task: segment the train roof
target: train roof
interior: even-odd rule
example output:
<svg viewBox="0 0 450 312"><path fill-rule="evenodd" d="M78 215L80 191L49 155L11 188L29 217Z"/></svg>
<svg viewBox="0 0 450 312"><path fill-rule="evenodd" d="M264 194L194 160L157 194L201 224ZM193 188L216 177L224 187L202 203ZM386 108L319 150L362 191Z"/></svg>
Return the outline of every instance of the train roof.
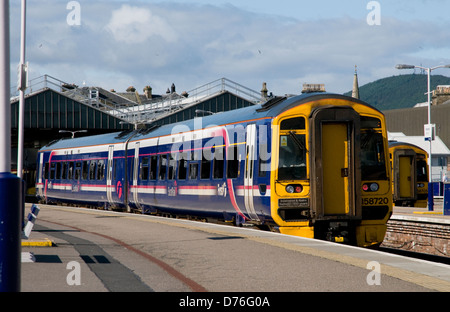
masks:
<svg viewBox="0 0 450 312"><path fill-rule="evenodd" d="M344 99L368 106L378 111L377 109L360 100L342 95L330 93L321 92L319 93L307 93L291 97L275 97L268 101L262 104L258 104L234 110L218 113L200 118L196 118L181 122L147 128L148 129L132 130L91 136L87 136L76 138L67 138L52 142L40 149L43 150L69 148L105 144L113 144L125 142L132 137L132 140L150 138L199 129L213 126L217 126L243 122L249 120L268 118L272 118L294 107L310 101L331 98L337 98Z"/></svg>

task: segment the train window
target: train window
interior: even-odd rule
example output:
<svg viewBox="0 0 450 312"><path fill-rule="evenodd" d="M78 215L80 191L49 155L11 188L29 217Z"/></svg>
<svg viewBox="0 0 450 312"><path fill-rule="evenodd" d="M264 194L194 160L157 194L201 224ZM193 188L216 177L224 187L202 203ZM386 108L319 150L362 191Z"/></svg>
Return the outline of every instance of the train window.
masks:
<svg viewBox="0 0 450 312"><path fill-rule="evenodd" d="M55 165L56 165L55 163L51 163L50 168L50 178L51 180L55 179Z"/></svg>
<svg viewBox="0 0 450 312"><path fill-rule="evenodd" d="M238 147L239 146L236 145L228 147L227 156L227 165L226 163L227 169L227 178L237 178L239 175L239 156Z"/></svg>
<svg viewBox="0 0 450 312"><path fill-rule="evenodd" d="M181 153L178 160L178 179L183 180L185 180L187 176L187 158L186 160L187 154L185 153Z"/></svg>
<svg viewBox="0 0 450 312"><path fill-rule="evenodd" d="M270 165L269 158L270 160L270 155L267 149L267 144L260 144L259 147L260 148L259 153L259 171L258 176L261 177L265 177L267 172L270 171Z"/></svg>
<svg viewBox="0 0 450 312"><path fill-rule="evenodd" d="M361 116L361 127L362 129L366 129L381 128L381 121L377 118L370 117L366 116Z"/></svg>
<svg viewBox="0 0 450 312"><path fill-rule="evenodd" d="M384 155L383 138L382 134L374 131L370 131L366 132L361 132L361 168L362 180L383 180L387 178L385 159Z"/></svg>
<svg viewBox="0 0 450 312"><path fill-rule="evenodd" d="M95 180L96 174L96 161L91 160L89 168L89 179L91 180Z"/></svg>
<svg viewBox="0 0 450 312"><path fill-rule="evenodd" d="M305 118L303 117L294 117L296 118L291 118L281 121L280 126L280 130L288 130L305 129Z"/></svg>
<svg viewBox="0 0 450 312"><path fill-rule="evenodd" d="M159 170L159 174L158 178L161 180L165 180L166 176L167 168L167 155L160 155Z"/></svg>
<svg viewBox="0 0 450 312"><path fill-rule="evenodd" d="M97 170L97 180L103 180L104 178L105 166L105 162L104 160L100 160L98 161Z"/></svg>
<svg viewBox="0 0 450 312"><path fill-rule="evenodd" d="M69 180L73 179L73 172L74 162L69 162L68 172L68 176L67 179L71 179Z"/></svg>
<svg viewBox="0 0 450 312"><path fill-rule="evenodd" d="M150 174L149 179L152 180L156 180L157 167L157 163L158 157L156 155L152 155L150 159L150 168L149 172Z"/></svg>
<svg viewBox="0 0 450 312"><path fill-rule="evenodd" d="M417 181L420 182L426 182L428 181L427 168L428 166L424 155L420 155L419 153L417 161Z"/></svg>
<svg viewBox="0 0 450 312"><path fill-rule="evenodd" d="M278 180L298 180L307 179L306 170L306 155L305 134L297 134L292 131L291 130L288 134L280 136L279 160L278 173Z"/></svg>
<svg viewBox="0 0 450 312"><path fill-rule="evenodd" d="M176 169L176 161L172 155L173 154L169 154L169 162L168 175L168 179L171 180L175 179Z"/></svg>
<svg viewBox="0 0 450 312"><path fill-rule="evenodd" d="M140 177L141 180L146 180L148 179L149 167L149 162L148 164L149 158L147 157L143 157L142 160L141 164Z"/></svg>
<svg viewBox="0 0 450 312"><path fill-rule="evenodd" d="M198 173L198 163L190 163L189 166L189 179L193 180L197 179Z"/></svg>
<svg viewBox="0 0 450 312"><path fill-rule="evenodd" d="M60 179L61 177L61 163L59 162L57 162L55 166L55 179Z"/></svg>
<svg viewBox="0 0 450 312"><path fill-rule="evenodd" d="M48 179L49 177L49 163L47 163L49 162L45 163L44 168L44 179Z"/></svg>
<svg viewBox="0 0 450 312"><path fill-rule="evenodd" d="M74 179L77 180L80 178L81 172L81 164L80 162L76 162L75 165Z"/></svg>
<svg viewBox="0 0 450 312"><path fill-rule="evenodd" d="M224 171L224 149L222 148L216 148L215 150L213 164L213 178L216 179L222 179L224 175L223 173Z"/></svg>
<svg viewBox="0 0 450 312"><path fill-rule="evenodd" d="M68 166L67 162L63 162L62 165L62 170L61 177L62 179L66 179L67 177L67 172Z"/></svg>
<svg viewBox="0 0 450 312"><path fill-rule="evenodd" d="M82 178L83 180L87 180L88 178L88 174L89 168L88 161L83 161L82 164Z"/></svg>
<svg viewBox="0 0 450 312"><path fill-rule="evenodd" d="M208 157L206 157L205 153L202 153L201 170L201 176L200 174L201 179L208 179L210 178L211 166L211 160L208 159Z"/></svg>

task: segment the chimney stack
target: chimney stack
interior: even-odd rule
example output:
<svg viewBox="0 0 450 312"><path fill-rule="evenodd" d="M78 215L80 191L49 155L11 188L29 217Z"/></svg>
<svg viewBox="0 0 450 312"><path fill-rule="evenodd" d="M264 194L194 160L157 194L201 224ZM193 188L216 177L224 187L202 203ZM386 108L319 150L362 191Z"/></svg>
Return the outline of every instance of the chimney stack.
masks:
<svg viewBox="0 0 450 312"><path fill-rule="evenodd" d="M147 85L147 86L144 87L143 91L147 99L152 99L152 89L151 87Z"/></svg>

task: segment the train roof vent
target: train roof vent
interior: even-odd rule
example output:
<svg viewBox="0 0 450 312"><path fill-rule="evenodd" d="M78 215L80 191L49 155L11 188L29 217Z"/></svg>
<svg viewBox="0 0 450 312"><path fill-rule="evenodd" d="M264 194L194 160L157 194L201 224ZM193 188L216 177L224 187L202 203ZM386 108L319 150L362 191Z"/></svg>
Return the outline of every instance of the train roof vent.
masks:
<svg viewBox="0 0 450 312"><path fill-rule="evenodd" d="M285 100L288 97L283 97L277 96L266 102L267 103L262 104L261 108L257 109L258 112L265 111L266 111L271 108Z"/></svg>

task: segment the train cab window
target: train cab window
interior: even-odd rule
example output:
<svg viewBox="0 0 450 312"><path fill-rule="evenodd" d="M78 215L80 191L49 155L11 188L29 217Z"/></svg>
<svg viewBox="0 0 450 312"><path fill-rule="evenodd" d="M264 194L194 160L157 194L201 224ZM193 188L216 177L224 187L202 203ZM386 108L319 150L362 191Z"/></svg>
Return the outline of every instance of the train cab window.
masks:
<svg viewBox="0 0 450 312"><path fill-rule="evenodd" d="M425 159L425 155L421 154L418 154L417 157L417 181L420 182L427 182L428 180L427 167L428 167L427 163Z"/></svg>
<svg viewBox="0 0 450 312"><path fill-rule="evenodd" d="M105 175L104 176L105 168L105 161L102 159L98 161L97 168L97 180L99 180L99 181L103 180Z"/></svg>
<svg viewBox="0 0 450 312"><path fill-rule="evenodd" d="M279 180L302 180L307 179L306 168L306 155L305 134L298 134L293 131L280 135L278 177Z"/></svg>
<svg viewBox="0 0 450 312"><path fill-rule="evenodd" d="M82 164L82 178L83 180L87 180L88 178L88 174L89 168L88 161L83 161Z"/></svg>
<svg viewBox="0 0 450 312"><path fill-rule="evenodd" d="M156 180L157 172L158 157L156 155L152 155L150 159L149 179L152 180Z"/></svg>
<svg viewBox="0 0 450 312"><path fill-rule="evenodd" d="M216 148L215 150L213 162L213 178L216 179L222 179L224 174L224 149L222 148Z"/></svg>
<svg viewBox="0 0 450 312"><path fill-rule="evenodd" d="M280 126L280 130L292 130L305 129L305 118L303 117L296 117L287 119L281 121Z"/></svg>
<svg viewBox="0 0 450 312"><path fill-rule="evenodd" d="M185 180L187 177L187 153L180 153L178 157L178 179L181 180Z"/></svg>
<svg viewBox="0 0 450 312"><path fill-rule="evenodd" d="M386 167L384 153L383 137L381 133L374 131L366 131L361 133L361 172L363 180L383 180L387 179Z"/></svg>
<svg viewBox="0 0 450 312"><path fill-rule="evenodd" d="M141 164L140 177L141 180L146 180L148 179L149 167L149 158L147 157L143 157L142 160Z"/></svg>
<svg viewBox="0 0 450 312"><path fill-rule="evenodd" d="M167 165L168 167L167 159L167 155L160 155L159 170L159 174L158 178L161 180L165 180L166 179Z"/></svg>

